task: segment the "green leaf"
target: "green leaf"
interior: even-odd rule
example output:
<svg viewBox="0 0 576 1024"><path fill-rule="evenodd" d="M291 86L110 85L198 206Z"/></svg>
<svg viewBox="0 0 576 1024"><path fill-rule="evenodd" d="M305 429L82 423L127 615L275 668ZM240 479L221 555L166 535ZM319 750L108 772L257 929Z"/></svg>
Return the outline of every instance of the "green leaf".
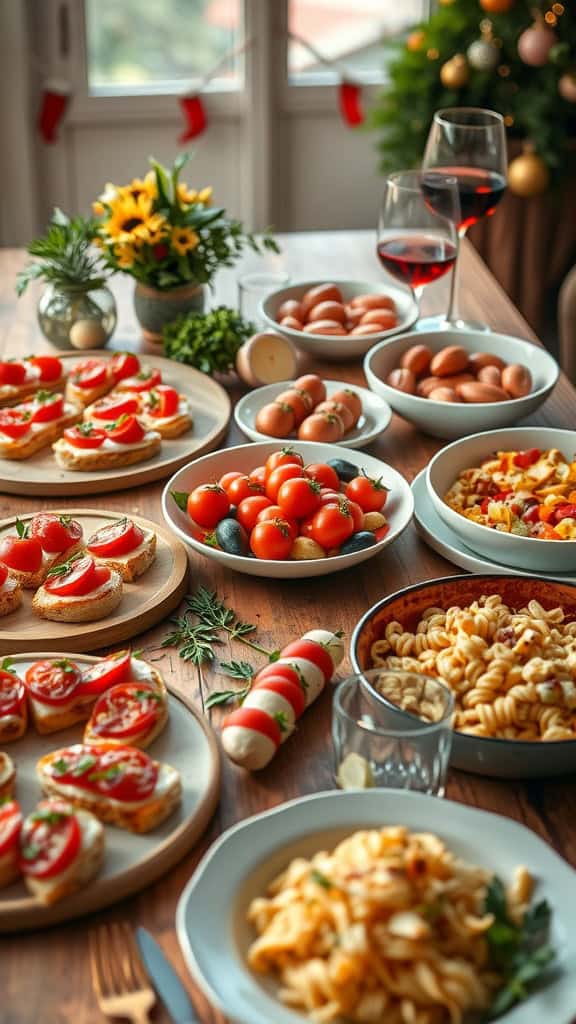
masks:
<svg viewBox="0 0 576 1024"><path fill-rule="evenodd" d="M17 517L15 525L17 535L19 539L24 539L28 537L29 531L29 526Z"/></svg>
<svg viewBox="0 0 576 1024"><path fill-rule="evenodd" d="M243 680L252 680L254 676L255 671L252 665L245 661L232 661L230 662L220 662L219 669L220 672L232 678Z"/></svg>
<svg viewBox="0 0 576 1024"><path fill-rule="evenodd" d="M14 658L7 657L2 660L0 667L2 671L6 672L10 672L14 674L16 673L12 666L14 665Z"/></svg>
<svg viewBox="0 0 576 1024"><path fill-rule="evenodd" d="M310 873L310 879L322 887L328 890L333 888L333 884L329 878L324 874L317 869L312 869Z"/></svg>
<svg viewBox="0 0 576 1024"><path fill-rule="evenodd" d="M166 169L158 162L151 158L150 162L155 172L159 203L160 207L171 208L171 201L169 193L170 187L170 183Z"/></svg>
<svg viewBox="0 0 576 1024"><path fill-rule="evenodd" d="M216 706L223 705L233 702L239 703L244 700L252 686L248 685L238 690L232 690L216 691L209 695L204 705L206 710Z"/></svg>
<svg viewBox="0 0 576 1024"><path fill-rule="evenodd" d="M186 512L187 508L188 492L176 491L171 490L170 494L180 510Z"/></svg>

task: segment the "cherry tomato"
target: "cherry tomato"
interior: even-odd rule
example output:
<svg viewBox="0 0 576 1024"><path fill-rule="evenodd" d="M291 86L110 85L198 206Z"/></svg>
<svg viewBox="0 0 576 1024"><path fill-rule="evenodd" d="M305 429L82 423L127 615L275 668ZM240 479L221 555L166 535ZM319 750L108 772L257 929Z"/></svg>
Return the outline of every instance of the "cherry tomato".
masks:
<svg viewBox="0 0 576 1024"><path fill-rule="evenodd" d="M50 355L40 355L36 356L31 356L29 360L30 364L38 369L39 373L39 381L43 383L51 383L61 378L63 371L61 360L57 357Z"/></svg>
<svg viewBox="0 0 576 1024"><path fill-rule="evenodd" d="M519 468L527 468L537 462L541 455L541 450L537 448L534 448L516 453L513 459L513 464Z"/></svg>
<svg viewBox="0 0 576 1024"><path fill-rule="evenodd" d="M310 478L318 482L323 488L327 488L337 492L339 491L340 484L340 480L334 468L326 464L311 464L305 467L305 475Z"/></svg>
<svg viewBox="0 0 576 1024"><path fill-rule="evenodd" d="M49 593L61 596L81 596L89 593L103 583L110 575L109 569L97 566L91 556L84 556L74 561L57 566L54 570L50 570L44 586ZM106 578L102 577L101 568L106 574Z"/></svg>
<svg viewBox="0 0 576 1024"><path fill-rule="evenodd" d="M356 501L346 500L346 504L352 516L354 529L353 532L355 533L363 529L364 511Z"/></svg>
<svg viewBox="0 0 576 1024"><path fill-rule="evenodd" d="M345 494L353 501L357 502L364 512L379 511L385 506L388 490L381 482L381 478L375 479L361 474L346 484Z"/></svg>
<svg viewBox="0 0 576 1024"><path fill-rule="evenodd" d="M262 485L252 480L246 475L242 474L230 483L227 492L231 504L238 506L244 500L249 497L260 495L264 493Z"/></svg>
<svg viewBox="0 0 576 1024"><path fill-rule="evenodd" d="M259 484L264 488L266 480L266 471L265 466L259 466L250 472L249 476L250 480Z"/></svg>
<svg viewBox="0 0 576 1024"><path fill-rule="evenodd" d="M56 705L68 702L77 688L81 678L81 674L78 666L68 659L62 659L44 660L33 663L26 672L25 679L30 695L45 703Z"/></svg>
<svg viewBox="0 0 576 1024"><path fill-rule="evenodd" d="M129 678L131 671L131 652L128 648L109 655L82 671L82 692L88 694L100 694L110 687L125 681Z"/></svg>
<svg viewBox="0 0 576 1024"><path fill-rule="evenodd" d="M354 523L353 518L344 501L337 505L322 506L315 514L312 526L312 538L326 550L338 547L354 533Z"/></svg>
<svg viewBox="0 0 576 1024"><path fill-rule="evenodd" d="M26 690L23 682L14 672L4 668L0 669L0 717L18 714L20 709L25 702L26 698Z"/></svg>
<svg viewBox="0 0 576 1024"><path fill-rule="evenodd" d="M0 361L0 386L19 386L25 381L26 375L26 369L24 364L16 361L7 360L5 361Z"/></svg>
<svg viewBox="0 0 576 1024"><path fill-rule="evenodd" d="M295 464L303 466L304 462L303 458L293 447L287 446L271 454L266 461L265 468L267 478L277 467L287 464Z"/></svg>
<svg viewBox="0 0 576 1024"><path fill-rule="evenodd" d="M295 382L295 387L308 393L313 407L326 399L326 388L321 378L314 374L307 374L298 378Z"/></svg>
<svg viewBox="0 0 576 1024"><path fill-rule="evenodd" d="M167 385L159 385L146 393L146 410L149 415L160 418L166 418L174 416L178 413L180 400L180 395L176 389Z"/></svg>
<svg viewBox="0 0 576 1024"><path fill-rule="evenodd" d="M81 540L83 532L81 524L67 515L46 512L37 514L32 521L30 529L30 536L38 538L44 551L50 554L60 554Z"/></svg>
<svg viewBox="0 0 576 1024"><path fill-rule="evenodd" d="M260 559L271 560L288 560L293 543L288 524L281 519L258 522L250 536L250 547L256 557Z"/></svg>
<svg viewBox="0 0 576 1024"><path fill-rule="evenodd" d="M322 489L320 495L320 505L336 504L343 499L344 495L340 491L336 490Z"/></svg>
<svg viewBox="0 0 576 1024"><path fill-rule="evenodd" d="M278 505L273 505L269 504L267 507L262 509L258 515L257 522L263 522L277 519L281 519L285 522L289 529L291 538L294 540L298 535L299 530L298 525L295 520L288 518L283 515L282 511Z"/></svg>
<svg viewBox="0 0 576 1024"><path fill-rule="evenodd" d="M331 656L328 652L321 644L316 641L307 639L299 639L291 643L281 650L281 658L300 658L308 660L318 667L322 672L326 682L331 679L334 672L334 667Z"/></svg>
<svg viewBox="0 0 576 1024"><path fill-rule="evenodd" d="M87 544L87 550L93 554L103 557L123 556L134 550L142 544L144 537L143 531L134 522L127 518L123 518L103 527L92 535Z"/></svg>
<svg viewBox="0 0 576 1024"><path fill-rule="evenodd" d="M29 431L31 423L31 413L19 410L7 409L0 409L0 432L13 439L17 439L22 437Z"/></svg>
<svg viewBox="0 0 576 1024"><path fill-rule="evenodd" d="M270 500L264 495L257 495L244 499L239 505L237 511L237 521L250 533L256 524L260 513L271 506Z"/></svg>
<svg viewBox="0 0 576 1024"><path fill-rule="evenodd" d="M272 691L285 699L291 705L296 719L300 718L305 708L305 696L301 686L287 679L282 675L274 675L270 674L260 679L253 685L252 690L265 689Z"/></svg>
<svg viewBox="0 0 576 1024"><path fill-rule="evenodd" d="M96 449L102 446L107 436L106 430L102 428L94 427L92 423L87 422L78 424L65 430L63 435L65 440L74 447L82 449Z"/></svg>
<svg viewBox="0 0 576 1024"><path fill-rule="evenodd" d="M17 533L6 535L0 539L0 561L10 568L19 572L34 573L40 569L43 557L41 544L38 538L29 536L28 528L23 526L17 519Z"/></svg>
<svg viewBox="0 0 576 1024"><path fill-rule="evenodd" d="M211 529L217 525L228 513L230 506L230 501L224 489L218 484L204 484L197 487L189 494L187 502L187 512L191 519L200 526Z"/></svg>
<svg viewBox="0 0 576 1024"><path fill-rule="evenodd" d="M228 489L231 483L235 480L240 478L245 475L237 471L231 471L223 475L218 482L219 484L226 492L228 495Z"/></svg>
<svg viewBox="0 0 576 1024"><path fill-rule="evenodd" d="M280 486L277 496L277 502L284 516L294 519L306 519L313 515L320 505L320 487L316 482L303 477L289 479Z"/></svg>
<svg viewBox="0 0 576 1024"><path fill-rule="evenodd" d="M100 696L93 710L90 727L93 734L104 740L108 738L118 739L130 737L151 731L156 724L164 699L152 686L138 682L115 685Z"/></svg>
<svg viewBox="0 0 576 1024"><path fill-rule="evenodd" d="M299 426L306 416L309 415L313 407L311 399L306 391L291 388L279 394L275 401L284 406L288 406L293 412L294 421L293 426Z"/></svg>
<svg viewBox="0 0 576 1024"><path fill-rule="evenodd" d="M76 387L89 390L97 388L106 383L107 379L107 364L99 359L87 359L79 363L71 372L70 377L72 384Z"/></svg>
<svg viewBox="0 0 576 1024"><path fill-rule="evenodd" d="M32 422L51 422L60 418L64 415L64 399L62 395L54 394L48 392L38 391L35 396L32 407Z"/></svg>
<svg viewBox="0 0 576 1024"><path fill-rule="evenodd" d="M138 393L145 392L157 387L161 382L161 372L156 369L144 369L133 376L123 378L118 385L118 389L122 391L130 391Z"/></svg>
<svg viewBox="0 0 576 1024"><path fill-rule="evenodd" d="M14 800L10 800L5 803L0 805L0 859L9 851L17 846L22 824L22 815L18 803Z"/></svg>
<svg viewBox="0 0 576 1024"><path fill-rule="evenodd" d="M300 478L304 475L302 466L296 463L283 463L273 470L268 476L266 484L266 494L273 503L277 503L279 490L283 483L292 478Z"/></svg>
<svg viewBox="0 0 576 1024"><path fill-rule="evenodd" d="M113 355L110 364L110 372L115 381L117 382L128 377L134 376L138 374L140 370L140 363L139 359L135 354L128 352L118 352Z"/></svg>
<svg viewBox="0 0 576 1024"><path fill-rule="evenodd" d="M116 420L122 416L137 413L139 408L139 403L137 398L132 396L109 395L97 402L90 411L91 417L98 420L103 420L107 422L111 422Z"/></svg>
<svg viewBox="0 0 576 1024"><path fill-rule="evenodd" d="M374 531L377 542L381 541L387 534L390 529L390 525L387 523L381 527Z"/></svg>
<svg viewBox="0 0 576 1024"><path fill-rule="evenodd" d="M21 834L21 843L20 868L23 874L36 878L49 878L61 873L71 864L80 850L82 838L80 826L72 808L62 800L48 799L40 802L36 811L29 815L23 823Z"/></svg>
<svg viewBox="0 0 576 1024"><path fill-rule="evenodd" d="M550 522L557 524L562 520L566 518L576 518L576 504L562 504L554 507L552 516Z"/></svg>
<svg viewBox="0 0 576 1024"><path fill-rule="evenodd" d="M136 416L132 415L122 416L113 424L107 428L106 432L109 439L120 444L138 444L144 437L146 432L143 426Z"/></svg>
<svg viewBox="0 0 576 1024"><path fill-rule="evenodd" d="M301 521L299 525L299 531L301 536L311 539L313 539L312 529L314 516L312 516L309 518Z"/></svg>

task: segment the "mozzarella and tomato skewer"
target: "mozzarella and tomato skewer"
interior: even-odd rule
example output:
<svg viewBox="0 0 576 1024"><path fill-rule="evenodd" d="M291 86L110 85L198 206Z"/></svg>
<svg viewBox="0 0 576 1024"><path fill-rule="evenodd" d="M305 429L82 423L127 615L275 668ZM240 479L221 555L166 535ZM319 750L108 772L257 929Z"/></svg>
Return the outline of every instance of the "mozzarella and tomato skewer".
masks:
<svg viewBox="0 0 576 1024"><path fill-rule="evenodd" d="M299 640L289 643L281 652L280 658L257 673L252 688L241 706L226 717L222 725L222 745L228 757L235 763L250 770L261 770L271 761L278 748L293 732L296 722L308 706L317 698L333 675L344 656L344 645L339 635L326 630L311 630Z"/></svg>
<svg viewBox="0 0 576 1024"><path fill-rule="evenodd" d="M104 856L104 830L99 820L87 810L74 808L68 801L57 798L42 800L36 810L23 821L20 837L19 867L29 891L44 905L51 905L85 886L99 872Z"/></svg>
<svg viewBox="0 0 576 1024"><path fill-rule="evenodd" d="M20 836L22 825L22 815L18 802L13 799L0 804L0 888L6 887L16 881L20 875Z"/></svg>

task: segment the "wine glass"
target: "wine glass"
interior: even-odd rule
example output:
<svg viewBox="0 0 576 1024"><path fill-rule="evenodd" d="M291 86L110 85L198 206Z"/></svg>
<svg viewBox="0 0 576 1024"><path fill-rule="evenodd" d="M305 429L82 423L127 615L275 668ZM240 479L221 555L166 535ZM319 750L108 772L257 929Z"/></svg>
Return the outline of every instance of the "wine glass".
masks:
<svg viewBox="0 0 576 1024"><path fill-rule="evenodd" d="M377 238L377 254L382 265L390 274L412 289L419 306L424 287L447 273L455 263L458 243L457 226L460 220L459 198L456 178L439 172L403 171L387 176L380 211ZM438 318L418 322L419 329L438 326Z"/></svg>
<svg viewBox="0 0 576 1024"><path fill-rule="evenodd" d="M456 177L460 202L460 218L458 222L458 241L464 237L469 227L482 218L493 214L506 189L507 181L507 155L505 129L502 116L495 111L464 107L439 110L434 115L423 159L423 171L432 170ZM450 297L447 319L453 327L469 326L457 319L456 307L457 259L451 281ZM429 202L435 202L432 195Z"/></svg>

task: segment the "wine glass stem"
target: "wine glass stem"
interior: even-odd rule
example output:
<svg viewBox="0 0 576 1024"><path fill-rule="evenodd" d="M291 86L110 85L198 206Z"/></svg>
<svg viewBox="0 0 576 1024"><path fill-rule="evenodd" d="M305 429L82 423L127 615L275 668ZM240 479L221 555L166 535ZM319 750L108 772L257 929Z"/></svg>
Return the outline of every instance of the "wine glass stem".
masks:
<svg viewBox="0 0 576 1024"><path fill-rule="evenodd" d="M447 315L447 321L454 324L458 319L458 283L460 259L460 247L461 239L465 237L466 233L466 228L460 228L457 234L456 243L456 258L453 267L450 283L450 288L449 301Z"/></svg>
<svg viewBox="0 0 576 1024"><path fill-rule="evenodd" d="M419 285L412 288L413 292L418 309L418 315L420 318L421 312L421 306L424 287L423 285Z"/></svg>

